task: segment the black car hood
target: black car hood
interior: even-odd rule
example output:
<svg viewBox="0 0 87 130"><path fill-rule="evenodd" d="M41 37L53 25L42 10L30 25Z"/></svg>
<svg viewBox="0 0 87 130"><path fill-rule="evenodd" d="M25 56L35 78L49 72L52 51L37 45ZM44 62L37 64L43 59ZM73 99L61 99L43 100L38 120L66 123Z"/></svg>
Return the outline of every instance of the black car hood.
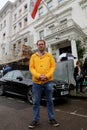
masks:
<svg viewBox="0 0 87 130"><path fill-rule="evenodd" d="M53 83L58 84L69 84L65 81L59 80L54 79L53 82Z"/></svg>

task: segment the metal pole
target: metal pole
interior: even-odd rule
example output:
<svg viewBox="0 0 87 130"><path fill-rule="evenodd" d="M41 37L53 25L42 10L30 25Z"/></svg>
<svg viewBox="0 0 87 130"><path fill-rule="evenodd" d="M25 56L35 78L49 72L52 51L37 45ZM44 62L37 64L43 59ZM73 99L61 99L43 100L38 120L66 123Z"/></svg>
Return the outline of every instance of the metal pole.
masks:
<svg viewBox="0 0 87 130"><path fill-rule="evenodd" d="M52 16L53 17L54 17L57 24L58 26L58 20L56 16L56 14L55 16L51 10L50 11L46 3L44 3L46 2L42 0L42 2L45 6L49 12Z"/></svg>

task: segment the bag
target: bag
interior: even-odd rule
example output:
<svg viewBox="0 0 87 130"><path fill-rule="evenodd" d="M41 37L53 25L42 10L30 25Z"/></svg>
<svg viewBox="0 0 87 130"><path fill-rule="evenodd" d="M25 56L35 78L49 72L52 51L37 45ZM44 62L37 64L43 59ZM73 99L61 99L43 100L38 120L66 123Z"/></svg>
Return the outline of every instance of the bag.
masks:
<svg viewBox="0 0 87 130"><path fill-rule="evenodd" d="M83 76L81 75L77 75L76 78L77 81L81 79Z"/></svg>

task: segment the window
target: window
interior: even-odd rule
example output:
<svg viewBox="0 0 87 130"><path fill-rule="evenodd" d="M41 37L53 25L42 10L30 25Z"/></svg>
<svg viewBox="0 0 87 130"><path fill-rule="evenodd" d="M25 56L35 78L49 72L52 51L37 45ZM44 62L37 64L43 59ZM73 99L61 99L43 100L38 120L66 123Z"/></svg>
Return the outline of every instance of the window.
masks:
<svg viewBox="0 0 87 130"><path fill-rule="evenodd" d="M16 49L16 44L14 44L13 47L13 51L17 50Z"/></svg>
<svg viewBox="0 0 87 130"><path fill-rule="evenodd" d="M64 19L60 21L60 27L63 28L67 27L67 19Z"/></svg>
<svg viewBox="0 0 87 130"><path fill-rule="evenodd" d="M40 39L43 39L44 35L44 30L43 30L39 32L39 35Z"/></svg>
<svg viewBox="0 0 87 130"><path fill-rule="evenodd" d="M14 71L13 79L17 79L17 77L22 77L21 72L17 71L15 73Z"/></svg>
<svg viewBox="0 0 87 130"><path fill-rule="evenodd" d="M54 24L48 27L51 31L53 28L54 28Z"/></svg>
<svg viewBox="0 0 87 130"><path fill-rule="evenodd" d="M27 4L25 4L24 7L24 11L27 10Z"/></svg>
<svg viewBox="0 0 87 130"><path fill-rule="evenodd" d="M86 5L85 9L86 19L87 17L87 7Z"/></svg>
<svg viewBox="0 0 87 130"><path fill-rule="evenodd" d="M26 44L28 40L26 37L24 40L24 44Z"/></svg>
<svg viewBox="0 0 87 130"><path fill-rule="evenodd" d="M2 48L2 54L5 54L5 48Z"/></svg>
<svg viewBox="0 0 87 130"><path fill-rule="evenodd" d="M47 26L46 31L47 35L51 34L52 33L53 33L54 28L54 24L50 24L52 25Z"/></svg>
<svg viewBox="0 0 87 130"><path fill-rule="evenodd" d="M65 0L58 0L59 3Z"/></svg>
<svg viewBox="0 0 87 130"><path fill-rule="evenodd" d="M12 52L14 57L18 55L16 54L18 54L16 50L17 50L17 48L16 43L12 45L14 46L12 47L13 51L14 52Z"/></svg>
<svg viewBox="0 0 87 130"><path fill-rule="evenodd" d="M2 30L2 24L0 24L0 30Z"/></svg>
<svg viewBox="0 0 87 130"><path fill-rule="evenodd" d="M15 8L17 8L17 5L15 3Z"/></svg>
<svg viewBox="0 0 87 130"><path fill-rule="evenodd" d="M27 18L28 17L24 18L24 27L27 26L28 21Z"/></svg>
<svg viewBox="0 0 87 130"><path fill-rule="evenodd" d="M63 4L66 0L58 0L59 5L60 4Z"/></svg>
<svg viewBox="0 0 87 130"><path fill-rule="evenodd" d="M4 27L6 27L6 20L4 20Z"/></svg>
<svg viewBox="0 0 87 130"><path fill-rule="evenodd" d="M59 22L62 24L63 24L67 22L67 19L64 19Z"/></svg>
<svg viewBox="0 0 87 130"><path fill-rule="evenodd" d="M83 13L86 15L86 19L87 17L87 5L84 4L84 6L82 6Z"/></svg>
<svg viewBox="0 0 87 130"><path fill-rule="evenodd" d="M17 49L19 53L21 49L21 44L22 46L21 41L19 41L18 44L18 48Z"/></svg>
<svg viewBox="0 0 87 130"><path fill-rule="evenodd" d="M16 24L14 27L14 33L16 33Z"/></svg>
<svg viewBox="0 0 87 130"><path fill-rule="evenodd" d="M23 0L19 0L19 3L23 2L21 1Z"/></svg>
<svg viewBox="0 0 87 130"><path fill-rule="evenodd" d="M49 10L52 9L53 6L52 1L53 0L51 0L47 2L47 6Z"/></svg>
<svg viewBox="0 0 87 130"><path fill-rule="evenodd" d="M20 9L19 12L19 18L22 14L22 9Z"/></svg>
<svg viewBox="0 0 87 130"><path fill-rule="evenodd" d="M5 78L10 79L11 77L11 80L13 76L13 72L9 72L11 73L7 73L5 76Z"/></svg>
<svg viewBox="0 0 87 130"><path fill-rule="evenodd" d="M19 22L19 29L22 28L22 22Z"/></svg>
<svg viewBox="0 0 87 130"><path fill-rule="evenodd" d="M5 40L6 36L5 32L4 34L3 32L3 40Z"/></svg>
<svg viewBox="0 0 87 130"><path fill-rule="evenodd" d="M1 25L1 30L2 28L2 23Z"/></svg>
<svg viewBox="0 0 87 130"><path fill-rule="evenodd" d="M14 22L17 18L17 14L15 12L14 17Z"/></svg>
<svg viewBox="0 0 87 130"><path fill-rule="evenodd" d="M42 5L39 9L39 16L42 16L43 14L43 9Z"/></svg>

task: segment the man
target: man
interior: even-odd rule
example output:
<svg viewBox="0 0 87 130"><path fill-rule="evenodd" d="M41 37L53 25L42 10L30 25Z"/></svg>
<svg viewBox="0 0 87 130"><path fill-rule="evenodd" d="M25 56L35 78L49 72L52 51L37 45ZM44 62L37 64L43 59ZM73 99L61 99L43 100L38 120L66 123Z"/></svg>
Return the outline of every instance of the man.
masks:
<svg viewBox="0 0 87 130"><path fill-rule="evenodd" d="M10 67L8 63L3 69L3 76L7 73L11 71L12 71L12 67L11 66Z"/></svg>
<svg viewBox="0 0 87 130"><path fill-rule="evenodd" d="M45 53L46 44L44 40L40 40L36 42L38 43L37 44L38 52L37 52L31 56L30 63L30 64L29 68L32 75L33 85L32 89L33 97L33 113L34 115L33 122L27 127L32 128L33 128L37 126L38 124L39 126L40 112L40 103L41 95L43 90L43 88L46 96L47 104L47 108L49 121L53 126L57 126L60 124L55 120L54 113L54 105L52 99L53 85L52 81L53 79L53 75L55 68L55 62L52 55L46 52Z"/></svg>

